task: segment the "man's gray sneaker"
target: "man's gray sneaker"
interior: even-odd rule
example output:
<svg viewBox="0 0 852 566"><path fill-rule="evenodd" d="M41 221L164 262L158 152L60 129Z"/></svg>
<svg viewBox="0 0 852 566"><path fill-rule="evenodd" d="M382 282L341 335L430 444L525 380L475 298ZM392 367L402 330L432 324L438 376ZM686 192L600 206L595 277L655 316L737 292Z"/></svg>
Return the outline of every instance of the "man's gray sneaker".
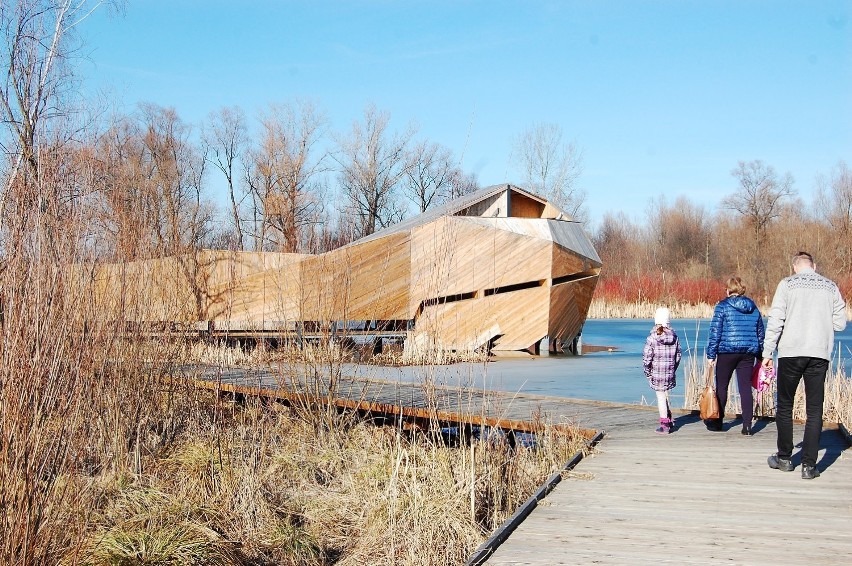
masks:
<svg viewBox="0 0 852 566"><path fill-rule="evenodd" d="M803 465L802 466L801 475L802 479L813 479L820 476L819 470L814 466Z"/></svg>
<svg viewBox="0 0 852 566"><path fill-rule="evenodd" d="M795 467L790 459L786 459L778 457L777 453L770 456L767 461L770 468L777 469L784 471L792 471ZM803 478L804 476L804 469L803 471Z"/></svg>

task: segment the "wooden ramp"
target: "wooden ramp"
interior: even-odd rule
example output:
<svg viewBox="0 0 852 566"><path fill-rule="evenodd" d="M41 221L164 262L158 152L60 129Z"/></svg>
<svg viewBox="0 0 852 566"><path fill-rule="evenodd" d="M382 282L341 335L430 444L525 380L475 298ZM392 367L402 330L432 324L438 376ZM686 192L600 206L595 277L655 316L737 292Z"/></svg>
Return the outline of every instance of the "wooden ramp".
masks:
<svg viewBox="0 0 852 566"><path fill-rule="evenodd" d="M487 561L487 565L628 564L682 564L709 565L848 564L852 555L852 462L845 437L837 430L823 430L818 466L823 476L813 480L801 480L799 453L794 454L795 471L783 472L768 468L765 458L775 451L775 423L758 423L755 437L742 437L739 422L722 433L710 433L695 416L679 416L677 430L669 436L654 435L651 424L611 427L593 454L583 460L536 508ZM794 438L801 440L802 427L797 425Z"/></svg>

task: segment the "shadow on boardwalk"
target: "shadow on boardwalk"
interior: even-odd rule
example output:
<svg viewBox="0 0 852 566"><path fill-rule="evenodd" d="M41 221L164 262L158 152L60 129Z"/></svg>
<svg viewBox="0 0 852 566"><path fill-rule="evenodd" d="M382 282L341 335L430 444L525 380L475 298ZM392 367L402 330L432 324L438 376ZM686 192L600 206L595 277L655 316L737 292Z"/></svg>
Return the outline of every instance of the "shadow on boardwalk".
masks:
<svg viewBox="0 0 852 566"><path fill-rule="evenodd" d="M818 467L823 475L811 481L801 479L799 454L794 454L795 471L787 473L768 468L765 458L775 451L775 425L771 422L757 422L755 437L742 437L740 422L726 424L725 432L709 433L696 416L679 416L675 433L664 437L653 433L655 415L644 414L645 426L614 426L594 452L551 492L485 563L491 565L624 564L845 564L852 553L852 462L845 437L837 430L823 430ZM796 438L801 439L802 426L796 426Z"/></svg>

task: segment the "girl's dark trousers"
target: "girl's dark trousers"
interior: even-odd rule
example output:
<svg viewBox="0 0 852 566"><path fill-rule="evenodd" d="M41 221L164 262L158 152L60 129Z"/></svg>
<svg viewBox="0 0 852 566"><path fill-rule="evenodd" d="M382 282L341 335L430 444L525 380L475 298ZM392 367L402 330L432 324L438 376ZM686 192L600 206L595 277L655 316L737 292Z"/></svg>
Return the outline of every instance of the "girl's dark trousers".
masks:
<svg viewBox="0 0 852 566"><path fill-rule="evenodd" d="M723 354L719 353L717 357L715 372L716 393L719 404L720 416L724 417L729 385L732 375L736 371L738 389L741 397L743 428L750 428L753 416L753 398L751 384L752 373L756 358L754 354L745 353ZM721 423L721 419L717 422Z"/></svg>

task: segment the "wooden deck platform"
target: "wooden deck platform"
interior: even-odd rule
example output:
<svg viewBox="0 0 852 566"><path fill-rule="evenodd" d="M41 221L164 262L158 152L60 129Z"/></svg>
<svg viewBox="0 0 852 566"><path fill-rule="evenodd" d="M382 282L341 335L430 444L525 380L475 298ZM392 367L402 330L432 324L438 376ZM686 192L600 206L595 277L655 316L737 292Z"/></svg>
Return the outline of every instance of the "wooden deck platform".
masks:
<svg viewBox="0 0 852 566"><path fill-rule="evenodd" d="M653 425L612 427L592 455L584 459L533 511L485 563L489 565L630 564L760 565L795 564L830 565L847 564L852 556L852 456L845 438L837 429L823 430L818 467L823 475L813 480L801 480L799 454L794 454L795 471L782 472L768 468L765 458L775 451L775 423L758 423L754 437L741 436L739 422L722 433L710 433L696 417L680 416L676 433L661 437L652 432ZM794 438L801 439L802 427L797 425Z"/></svg>

